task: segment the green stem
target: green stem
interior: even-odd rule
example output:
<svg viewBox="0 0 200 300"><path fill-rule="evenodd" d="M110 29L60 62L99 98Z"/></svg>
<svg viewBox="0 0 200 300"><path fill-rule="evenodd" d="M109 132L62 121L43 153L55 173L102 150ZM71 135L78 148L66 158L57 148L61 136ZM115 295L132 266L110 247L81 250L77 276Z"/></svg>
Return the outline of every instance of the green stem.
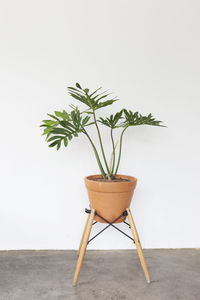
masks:
<svg viewBox="0 0 200 300"><path fill-rule="evenodd" d="M93 109L93 115L95 124L98 134L100 145L104 161L108 174L107 175L109 180L111 180L110 172L107 162L104 151L102 141L100 132L97 122L95 112Z"/></svg>
<svg viewBox="0 0 200 300"><path fill-rule="evenodd" d="M99 157L98 152L95 146L90 137L86 131L87 130L83 129L83 133L86 135L90 142L93 148L95 155L100 171L103 178L106 179L106 174L104 170Z"/></svg>
<svg viewBox="0 0 200 300"><path fill-rule="evenodd" d="M128 127L127 125L123 130L120 137L120 142L119 153L118 160L116 168L114 175L114 177L115 177L118 171L119 166L121 157L122 143L122 141L123 135L125 131Z"/></svg>
<svg viewBox="0 0 200 300"><path fill-rule="evenodd" d="M111 127L111 138L113 150L113 159L111 173L111 177L113 175L115 163L115 148L113 134L113 130Z"/></svg>

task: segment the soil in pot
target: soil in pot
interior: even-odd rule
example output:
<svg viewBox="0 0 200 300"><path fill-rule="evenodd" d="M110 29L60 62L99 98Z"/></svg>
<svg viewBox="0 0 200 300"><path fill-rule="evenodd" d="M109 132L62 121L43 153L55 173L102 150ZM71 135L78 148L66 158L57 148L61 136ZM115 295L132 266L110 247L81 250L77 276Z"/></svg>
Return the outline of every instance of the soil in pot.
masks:
<svg viewBox="0 0 200 300"><path fill-rule="evenodd" d="M115 178L111 180L106 179L97 177L95 178L94 176L93 178L89 178L89 180L91 180L101 182L106 182L110 183L115 182L130 182L130 180L119 177L120 178Z"/></svg>

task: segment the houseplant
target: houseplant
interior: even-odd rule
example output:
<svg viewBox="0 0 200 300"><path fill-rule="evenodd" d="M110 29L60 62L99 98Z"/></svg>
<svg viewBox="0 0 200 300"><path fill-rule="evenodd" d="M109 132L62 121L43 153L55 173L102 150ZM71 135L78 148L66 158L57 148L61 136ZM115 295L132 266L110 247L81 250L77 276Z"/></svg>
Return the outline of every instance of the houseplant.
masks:
<svg viewBox="0 0 200 300"><path fill-rule="evenodd" d="M144 116L135 111L134 113L130 110L124 109L105 118L102 116L98 118L97 114L100 109L111 105L119 99L113 98L106 92L100 92L101 87L92 92L87 88L82 88L80 84L76 83L75 87L68 87L68 91L71 96L78 101L86 105L86 110L80 111L78 106L70 105L71 111L67 112L66 110L60 111L55 111L54 114L47 114L50 118L43 121L42 126L44 129L43 135L46 135L46 140L49 144L49 147L54 147L58 150L62 144L67 147L69 142L82 133L89 142L94 152L99 169L100 174L86 177L85 182L88 192L91 207L106 218L110 222L118 216L127 208L129 207L137 179L131 176L119 175L118 172L122 151L122 143L125 131L130 127L142 125L163 126L161 121L156 120L151 114ZM101 134L100 130L100 126L105 126L108 128L112 146L110 164L105 153ZM90 126L95 126L98 137L99 145L99 150L86 129ZM115 142L113 133L116 128L122 129L119 138L119 145ZM118 222L124 221L126 217L121 217ZM96 221L105 222L96 216Z"/></svg>

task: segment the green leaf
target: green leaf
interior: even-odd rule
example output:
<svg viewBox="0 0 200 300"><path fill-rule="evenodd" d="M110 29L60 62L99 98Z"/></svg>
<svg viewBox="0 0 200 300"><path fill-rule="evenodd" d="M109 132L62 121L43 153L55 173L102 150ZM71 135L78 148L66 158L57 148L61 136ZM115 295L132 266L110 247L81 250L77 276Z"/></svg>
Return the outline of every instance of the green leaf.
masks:
<svg viewBox="0 0 200 300"><path fill-rule="evenodd" d="M55 141L49 145L47 146L52 147L56 146L59 140L57 140Z"/></svg>
<svg viewBox="0 0 200 300"><path fill-rule="evenodd" d="M80 129L80 122L81 120L80 111L76 109L77 110L73 110L70 115L72 119L74 127L78 130Z"/></svg>
<svg viewBox="0 0 200 300"><path fill-rule="evenodd" d="M59 119L53 115L51 114L46 114L49 116L57 120L58 122L59 120Z"/></svg>
<svg viewBox="0 0 200 300"><path fill-rule="evenodd" d="M112 99L107 99L107 98L109 94L104 94L107 92L103 92L99 94L95 95L100 88L99 88L89 95L89 90L88 88L82 89L82 87L80 91L79 84L75 86L79 88L79 90L73 87L68 87L69 94L75 99L81 102L90 107L90 109L95 110L112 104L116 101L118 100L114 98ZM106 99L105 100L105 101L102 100ZM95 96L93 97L94 94ZM101 100L101 104L100 102Z"/></svg>
<svg viewBox="0 0 200 300"><path fill-rule="evenodd" d="M82 120L82 126L84 127L86 125L90 118L91 117L87 116Z"/></svg>
<svg viewBox="0 0 200 300"><path fill-rule="evenodd" d="M101 89L103 88L101 87L100 87L97 89L91 94L88 96L92 97L95 93Z"/></svg>
<svg viewBox="0 0 200 300"><path fill-rule="evenodd" d="M154 118L153 117L151 113L146 116L143 116L137 112L134 112L134 114L131 110L127 111L126 109L123 109L124 115L125 117L125 121L123 125L122 125L123 127L132 126L145 125L158 126L165 127L159 123L163 123L162 122L157 120Z"/></svg>
<svg viewBox="0 0 200 300"><path fill-rule="evenodd" d="M45 129L42 135L48 134L48 133L52 131L52 128L49 128L49 127Z"/></svg>
<svg viewBox="0 0 200 300"><path fill-rule="evenodd" d="M86 127L92 125L96 124L94 123L96 122L89 122L91 123L87 123L87 124L83 126Z"/></svg>
<svg viewBox="0 0 200 300"><path fill-rule="evenodd" d="M77 100L78 100L83 103L89 106L85 97L81 95L79 95L75 93L69 92L70 95Z"/></svg>
<svg viewBox="0 0 200 300"><path fill-rule="evenodd" d="M97 105L96 108L97 109L111 105L116 101L118 100L108 100L103 102L102 102Z"/></svg>
<svg viewBox="0 0 200 300"><path fill-rule="evenodd" d="M59 111L56 111L54 112L57 117L62 117L60 118L67 119L68 121L69 117L67 113L63 113Z"/></svg>
<svg viewBox="0 0 200 300"><path fill-rule="evenodd" d="M53 141L54 140L64 138L61 136L52 136L51 138L47 139L47 142Z"/></svg>
<svg viewBox="0 0 200 300"><path fill-rule="evenodd" d="M110 123L107 119L103 119L101 116L98 121L99 122L106 126L111 128L112 127Z"/></svg>
<svg viewBox="0 0 200 300"><path fill-rule="evenodd" d="M47 133L46 140L46 142L51 134L50 131L49 133Z"/></svg>
<svg viewBox="0 0 200 300"><path fill-rule="evenodd" d="M58 124L58 121L50 120L44 120L41 122L43 122L47 125L53 125Z"/></svg>
<svg viewBox="0 0 200 300"><path fill-rule="evenodd" d="M100 97L100 96L105 94L106 93L108 92L106 91L104 91L99 94L95 95L92 99L94 100Z"/></svg>
<svg viewBox="0 0 200 300"><path fill-rule="evenodd" d="M61 128L55 128L51 130L51 133L55 134L59 134L68 135L68 133L65 129Z"/></svg>
<svg viewBox="0 0 200 300"><path fill-rule="evenodd" d="M71 132L75 129L74 126L67 121L60 121L60 125L65 128L66 128L68 132Z"/></svg>
<svg viewBox="0 0 200 300"><path fill-rule="evenodd" d="M77 81L76 86L77 87L80 89L82 89L79 83Z"/></svg>
<svg viewBox="0 0 200 300"><path fill-rule="evenodd" d="M57 149L58 151L61 145L61 140L59 140L57 144Z"/></svg>
<svg viewBox="0 0 200 300"><path fill-rule="evenodd" d="M111 94L106 94L100 97L96 100L97 102L97 103L101 100L105 98Z"/></svg>
<svg viewBox="0 0 200 300"><path fill-rule="evenodd" d="M68 121L64 121L66 126L68 126L68 130L70 126L73 131L75 128L73 124ZM61 122L63 122L62 120Z"/></svg>
<svg viewBox="0 0 200 300"><path fill-rule="evenodd" d="M66 137L65 136L63 140L64 142L64 146L67 147L68 143L68 141Z"/></svg>
<svg viewBox="0 0 200 300"><path fill-rule="evenodd" d="M75 111L72 111L70 115L71 115L72 120L75 125L76 123L76 118Z"/></svg>
<svg viewBox="0 0 200 300"><path fill-rule="evenodd" d="M119 123L118 125L119 120L123 119L122 118L123 110L119 111L121 112L117 112L114 116L113 114L108 117L105 119L101 117L100 117L98 121L104 125L109 127L113 129L115 128L122 127L122 125L121 127Z"/></svg>

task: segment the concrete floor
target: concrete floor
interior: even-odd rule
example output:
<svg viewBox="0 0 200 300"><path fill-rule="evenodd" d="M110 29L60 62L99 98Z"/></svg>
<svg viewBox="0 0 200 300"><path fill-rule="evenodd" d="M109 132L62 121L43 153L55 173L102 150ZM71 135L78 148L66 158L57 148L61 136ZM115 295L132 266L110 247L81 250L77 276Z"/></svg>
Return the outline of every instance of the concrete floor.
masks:
<svg viewBox="0 0 200 300"><path fill-rule="evenodd" d="M72 282L77 256L77 251L0 251L0 300L40 300L45 299L52 300L56 299L77 300L91 300L95 299L108 300L181 300L200 300L200 250L190 249L184 249L180 250L144 250L152 281L151 285L146 282L135 250L105 251L87 251L77 286L73 287Z"/></svg>

